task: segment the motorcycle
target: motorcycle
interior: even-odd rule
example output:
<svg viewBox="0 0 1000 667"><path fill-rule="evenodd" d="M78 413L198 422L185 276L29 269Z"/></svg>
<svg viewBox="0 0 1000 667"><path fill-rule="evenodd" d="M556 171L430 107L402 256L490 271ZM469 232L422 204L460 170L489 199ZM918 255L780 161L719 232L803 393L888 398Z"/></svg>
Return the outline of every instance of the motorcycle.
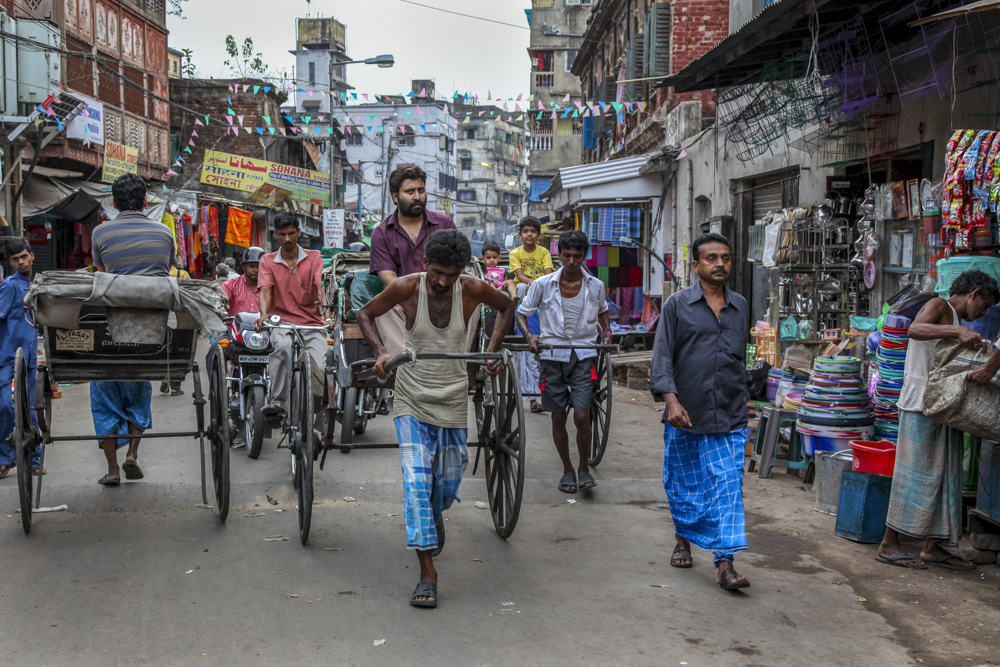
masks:
<svg viewBox="0 0 1000 667"><path fill-rule="evenodd" d="M234 424L242 424L248 458L256 459L260 454L264 438L268 430L262 408L266 405L269 388L268 364L273 348L268 331L255 332L256 313L244 312L226 320L229 324L225 357L231 372L229 386L229 397L230 415Z"/></svg>

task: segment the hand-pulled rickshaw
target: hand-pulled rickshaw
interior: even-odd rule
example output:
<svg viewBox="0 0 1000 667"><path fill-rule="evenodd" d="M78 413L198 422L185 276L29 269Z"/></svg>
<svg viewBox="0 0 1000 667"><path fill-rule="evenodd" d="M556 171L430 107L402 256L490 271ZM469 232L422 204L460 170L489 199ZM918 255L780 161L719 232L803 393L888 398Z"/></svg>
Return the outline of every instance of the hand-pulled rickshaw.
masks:
<svg viewBox="0 0 1000 667"><path fill-rule="evenodd" d="M40 507L43 476L39 475L34 490L30 461L35 450L40 448L43 466L46 445L54 442L120 439L120 434L53 435L51 402L53 382L180 380L193 372L196 430L173 432L143 432L142 439L191 437L199 441L203 503L208 503L205 456L205 438L209 441L211 467L216 505L221 521L225 522L229 509L230 481L228 420L224 369L220 354L208 370L208 399L203 394L198 364L194 361L200 325L184 306L197 310L203 319L224 311L222 294L214 284L201 281L124 276L98 277L72 272L48 272L37 277L26 301L44 343L45 361L39 364L34 405L29 399L29 371L23 349L17 350L13 381L14 429L10 439L15 451L21 519L25 534L30 532L32 520L32 495L35 491L34 508ZM171 305L150 302L148 298L136 296L146 308L138 310L120 288L126 285L113 285L114 278L134 281L169 280L178 286ZM117 307L87 305L101 302L121 304ZM31 410L37 413L38 429L32 425ZM209 407L208 420L205 414L206 401Z"/></svg>

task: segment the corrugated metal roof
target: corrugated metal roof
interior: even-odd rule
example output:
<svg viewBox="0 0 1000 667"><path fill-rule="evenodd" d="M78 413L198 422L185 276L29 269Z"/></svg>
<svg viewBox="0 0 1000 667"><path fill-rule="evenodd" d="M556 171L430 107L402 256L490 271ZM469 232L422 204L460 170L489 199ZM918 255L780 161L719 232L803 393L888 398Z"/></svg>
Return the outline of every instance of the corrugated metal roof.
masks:
<svg viewBox="0 0 1000 667"><path fill-rule="evenodd" d="M642 168L646 165L654 154L648 154L591 164L562 168L559 171L558 181L563 189L567 189L621 180L640 176Z"/></svg>

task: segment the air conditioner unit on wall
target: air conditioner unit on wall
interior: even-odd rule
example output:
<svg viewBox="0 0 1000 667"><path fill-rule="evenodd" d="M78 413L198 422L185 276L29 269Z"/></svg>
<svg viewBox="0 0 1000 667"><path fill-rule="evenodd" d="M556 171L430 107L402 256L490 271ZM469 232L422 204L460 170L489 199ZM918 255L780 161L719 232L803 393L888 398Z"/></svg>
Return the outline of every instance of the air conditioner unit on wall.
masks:
<svg viewBox="0 0 1000 667"><path fill-rule="evenodd" d="M60 29L46 21L22 19L17 22L17 35L23 40L34 42L40 46L19 42L17 49L17 98L20 103L32 107L42 102L54 91L59 89L61 82L61 56L58 50L61 46Z"/></svg>
<svg viewBox="0 0 1000 667"><path fill-rule="evenodd" d="M0 74L3 78L0 88L0 113L7 115L18 115L17 103L18 59L17 42L11 38L0 38ZM4 34L17 35L17 21L5 12L0 11L0 29Z"/></svg>

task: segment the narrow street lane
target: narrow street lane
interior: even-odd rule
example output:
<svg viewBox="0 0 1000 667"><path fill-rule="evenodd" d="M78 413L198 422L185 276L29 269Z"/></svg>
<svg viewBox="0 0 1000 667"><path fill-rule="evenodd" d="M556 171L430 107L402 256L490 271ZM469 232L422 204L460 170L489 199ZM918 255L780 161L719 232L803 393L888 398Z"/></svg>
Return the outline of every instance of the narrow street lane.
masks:
<svg viewBox="0 0 1000 667"><path fill-rule="evenodd" d="M616 397L612 439L593 495L567 496L554 489L559 469L544 416L531 415L525 501L517 530L507 543L496 537L488 511L474 507L485 498L482 470L462 484L462 503L448 513L448 543L439 563L442 607L428 613L406 604L416 578L416 559L405 550L398 454L394 449L332 454L318 475L310 545L299 545L287 452L270 441L257 462L233 450L233 506L227 525L220 525L214 510L201 508L196 445L186 441L147 442L139 454L147 479L115 489L97 486L104 462L96 444L59 444L47 452L43 506L69 504L69 511L36 515L31 536L21 533L14 477L0 483L0 543L10 568L0 584L0 608L9 642L8 664L350 664L399 664L416 660L466 665L603 663L649 665L800 664L806 659L817 664L910 664L906 643L887 621L859 601L849 567L835 569L812 553L797 553L795 535L812 529L813 515L829 529L822 539L857 547L832 536L831 518L812 512L810 495L799 491L791 508L786 492L802 485L778 473L773 481L747 477L752 552L739 560L753 587L744 594L725 593L715 585L709 554L696 551L693 571L679 571L667 566L673 541L660 478L662 430L646 395L620 388ZM61 434L91 429L87 385L63 387L63 398L55 402L54 430ZM192 417L189 378L185 397L153 396L154 428L182 428ZM390 419L377 419L362 440L392 438ZM877 569L883 580L904 573Z"/></svg>

